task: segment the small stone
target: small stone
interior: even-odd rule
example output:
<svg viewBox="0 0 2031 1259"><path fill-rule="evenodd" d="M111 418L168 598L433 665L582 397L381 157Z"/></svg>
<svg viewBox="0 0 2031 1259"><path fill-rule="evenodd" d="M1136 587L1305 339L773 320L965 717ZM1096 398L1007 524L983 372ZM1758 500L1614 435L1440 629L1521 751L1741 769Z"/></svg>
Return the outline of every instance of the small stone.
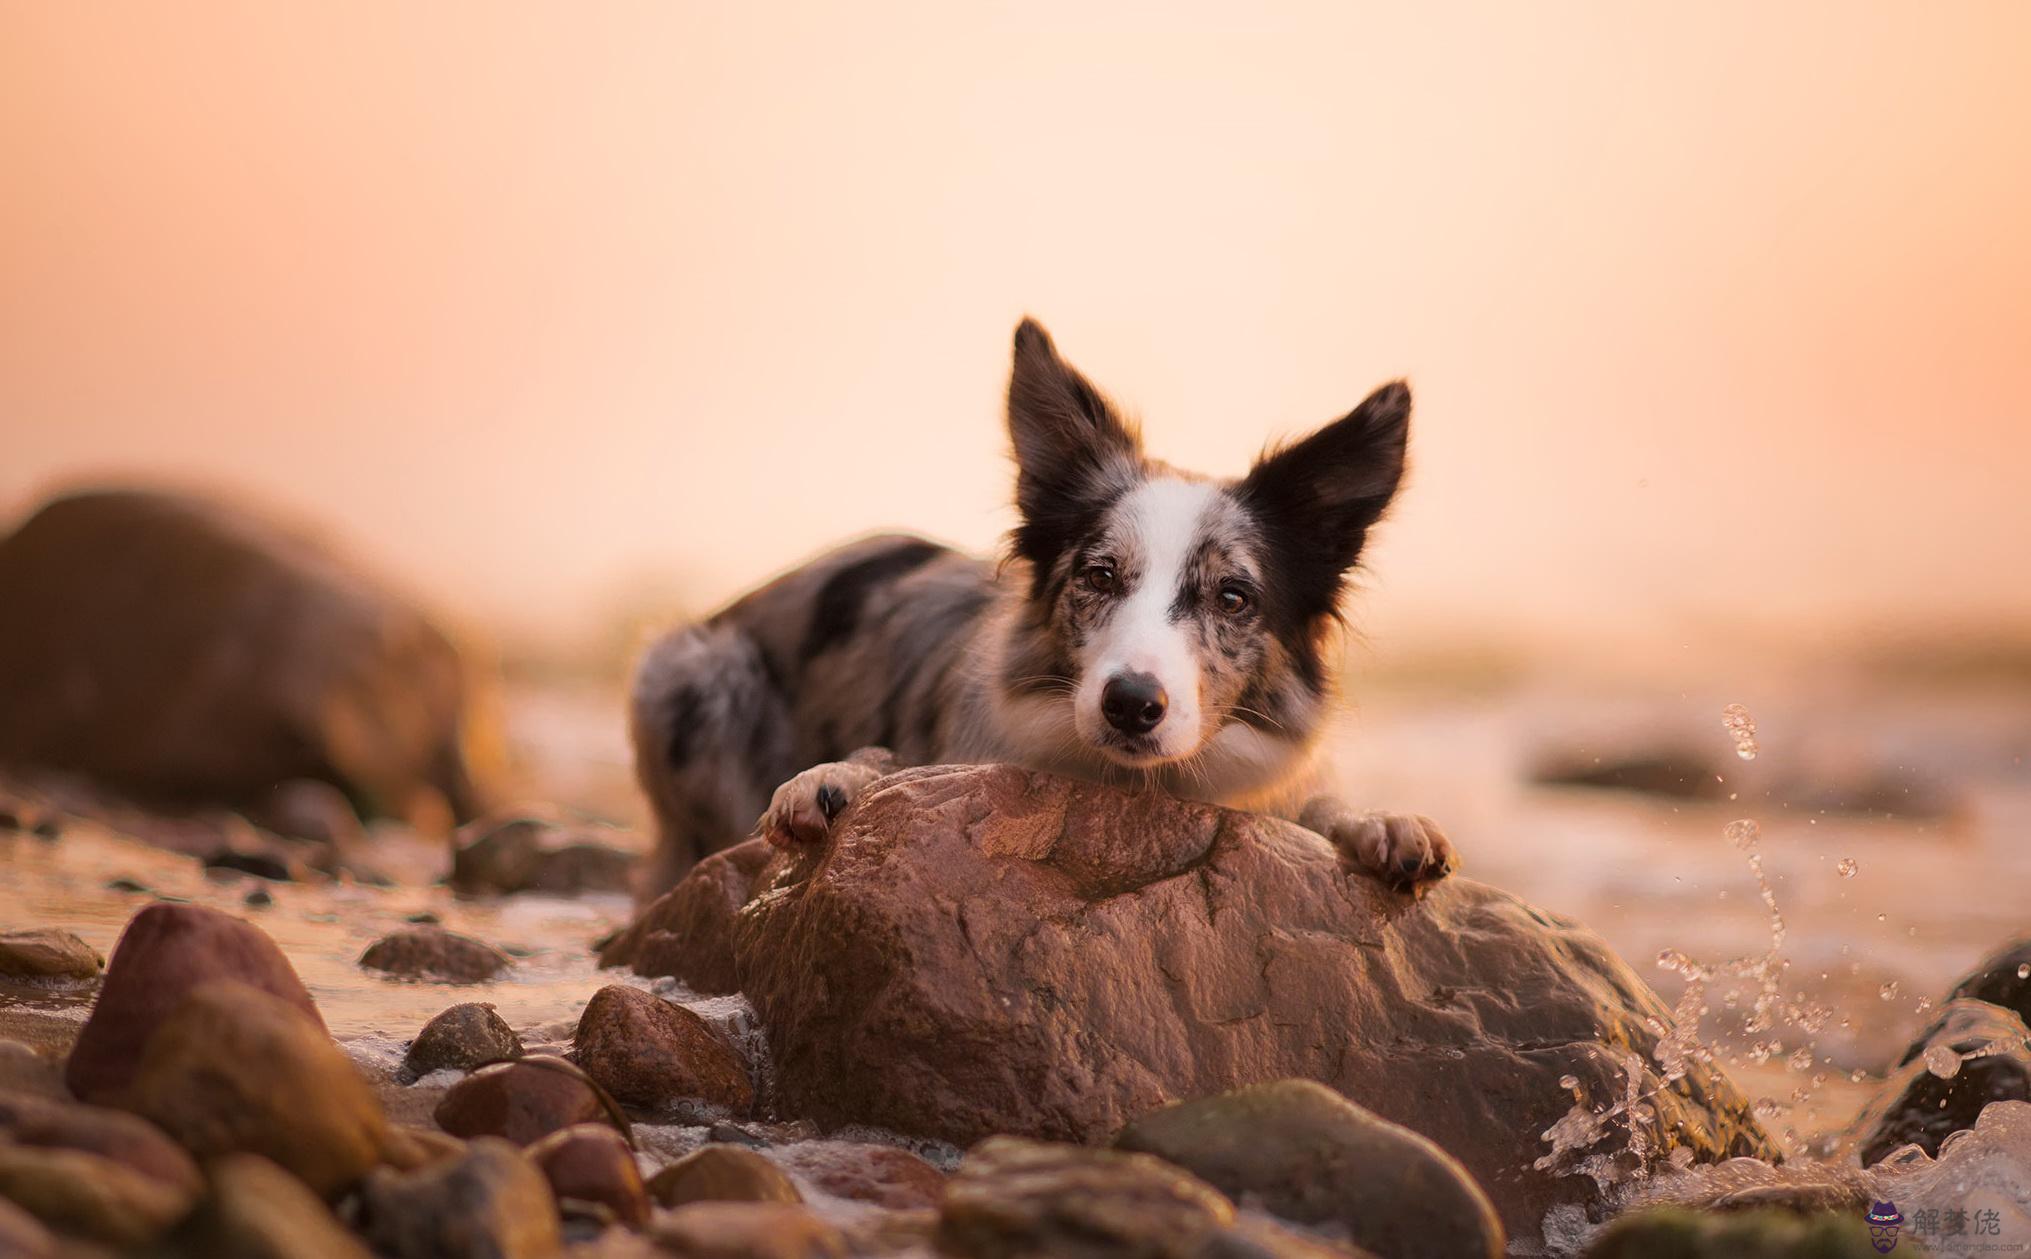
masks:
<svg viewBox="0 0 2031 1259"><path fill-rule="evenodd" d="M804 1199L791 1180L774 1161L742 1145L709 1144L679 1159L657 1172L648 1182L648 1192L659 1206L674 1207L698 1201L733 1201L799 1203Z"/></svg>
<svg viewBox="0 0 2031 1259"><path fill-rule="evenodd" d="M340 1223L327 1206L299 1180L265 1158L251 1154L231 1154L210 1163L211 1196L177 1232L178 1253L248 1259L372 1259L372 1253Z"/></svg>
<svg viewBox="0 0 2031 1259"><path fill-rule="evenodd" d="M403 1065L410 1080L444 1069L470 1071L491 1062L521 1057L524 1048L513 1029L496 1013L494 1005L483 1003L465 1003L449 1007L427 1022L407 1050Z"/></svg>
<svg viewBox="0 0 2031 1259"><path fill-rule="evenodd" d="M171 1184L106 1157L78 1149L0 1143L0 1199L11 1200L49 1228L119 1247L138 1247L157 1239L186 1214L197 1196L191 1189Z"/></svg>
<svg viewBox="0 0 2031 1259"><path fill-rule="evenodd" d="M237 1152L258 1153L287 1169L320 1194L330 1196L354 1183L381 1158L389 1128L377 1098L349 1059L320 1026L284 1000L235 981L218 981L195 988L150 1037L121 1104L157 1124L200 1160Z"/></svg>
<svg viewBox="0 0 2031 1259"><path fill-rule="evenodd" d="M559 1253L562 1241L556 1206L547 1182L531 1161L507 1141L481 1136L460 1156L403 1174L380 1168L365 1180L361 1193L362 1230L376 1250L397 1259L539 1259Z"/></svg>
<svg viewBox="0 0 2031 1259"><path fill-rule="evenodd" d="M590 1076L621 1102L652 1109L666 1109L678 1102L697 1099L741 1114L753 1107L754 1091L744 1060L705 1019L688 1009L631 986L611 985L596 992L584 1011L574 1037L575 1058Z"/></svg>
<svg viewBox="0 0 2031 1259"><path fill-rule="evenodd" d="M270 907L275 903L273 895L266 888L256 887L247 892L243 899L243 903L250 908L263 909Z"/></svg>
<svg viewBox="0 0 2031 1259"><path fill-rule="evenodd" d="M66 1065L66 1082L76 1096L85 1101L113 1100L127 1086L150 1035L197 985L216 980L235 980L278 998L306 1014L322 1033L323 1023L307 991L280 950L264 932L241 919L201 906L157 903L142 909L130 919L115 947L97 999Z"/></svg>
<svg viewBox="0 0 2031 1259"><path fill-rule="evenodd" d="M107 881L105 885L106 890L123 893L150 893L153 889L147 885L127 876L118 876Z"/></svg>
<svg viewBox="0 0 2031 1259"><path fill-rule="evenodd" d="M498 1136L525 1146L555 1131L582 1123L610 1123L614 1122L596 1086L570 1064L554 1057L528 1056L518 1061L480 1068L452 1086L438 1104L433 1117L442 1130L459 1137Z"/></svg>
<svg viewBox="0 0 2031 1259"><path fill-rule="evenodd" d="M590 833L531 817L484 818L463 828L455 840L451 886L463 892L504 892L540 891L566 895L589 891L627 891L634 855L596 839Z"/></svg>
<svg viewBox="0 0 2031 1259"><path fill-rule="evenodd" d="M652 977L675 976L699 993L722 994L740 990L733 957L735 917L776 851L763 839L749 840L702 859L677 885L651 903L627 929L601 946L599 957L601 967L629 966L636 974Z"/></svg>
<svg viewBox="0 0 2031 1259"><path fill-rule="evenodd" d="M21 979L54 980L83 980L99 976L105 961L86 942L72 932L54 928L36 928L0 933L0 976Z"/></svg>
<svg viewBox="0 0 2031 1259"><path fill-rule="evenodd" d="M651 1233L660 1246L691 1259L839 1259L846 1254L845 1239L839 1230L800 1205L769 1202L695 1202L657 1216Z"/></svg>
<svg viewBox="0 0 2031 1259"><path fill-rule="evenodd" d="M126 1111L17 1092L0 1092L0 1141L22 1146L73 1149L103 1157L192 1195L200 1191L204 1182L192 1158L161 1130L145 1120Z"/></svg>
<svg viewBox="0 0 2031 1259"><path fill-rule="evenodd" d="M941 1198L947 1178L944 1173L905 1149L888 1145L828 1140L796 1142L773 1150L773 1157L826 1194L896 1210L914 1210L935 1206Z"/></svg>
<svg viewBox="0 0 2031 1259"><path fill-rule="evenodd" d="M558 1202L574 1201L594 1204L611 1212L614 1219L638 1230L648 1222L650 1211L648 1196L630 1144L612 1127L604 1124L574 1125L552 1133L528 1147L527 1155L545 1175Z"/></svg>
<svg viewBox="0 0 2031 1259"><path fill-rule="evenodd" d="M382 971L395 976L463 984L483 982L498 976L513 964L506 954L489 944L439 927L421 926L394 932L371 945L358 961L363 968Z"/></svg>

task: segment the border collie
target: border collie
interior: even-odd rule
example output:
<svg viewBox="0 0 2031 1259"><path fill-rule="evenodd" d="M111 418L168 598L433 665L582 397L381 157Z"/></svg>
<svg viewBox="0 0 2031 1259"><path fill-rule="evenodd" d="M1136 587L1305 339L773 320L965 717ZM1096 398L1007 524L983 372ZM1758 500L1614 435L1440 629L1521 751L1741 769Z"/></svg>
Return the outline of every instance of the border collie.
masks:
<svg viewBox="0 0 2031 1259"><path fill-rule="evenodd" d="M1384 384L1350 413L1299 442L1267 452L1238 482L1187 474L1144 455L1137 429L1059 353L1041 325L1026 319L1016 330L1007 405L1020 521L998 566L911 536L873 537L827 554L652 644L639 665L631 701L636 774L655 810L659 849L648 893L665 890L698 859L755 832L784 847L819 842L854 795L885 772L912 764L999 762L1288 816L1323 834L1368 871L1401 888L1446 875L1456 858L1438 826L1422 816L1358 811L1317 790L1317 750L1334 695L1333 660L1346 577L1402 479L1411 402L1404 383Z"/></svg>

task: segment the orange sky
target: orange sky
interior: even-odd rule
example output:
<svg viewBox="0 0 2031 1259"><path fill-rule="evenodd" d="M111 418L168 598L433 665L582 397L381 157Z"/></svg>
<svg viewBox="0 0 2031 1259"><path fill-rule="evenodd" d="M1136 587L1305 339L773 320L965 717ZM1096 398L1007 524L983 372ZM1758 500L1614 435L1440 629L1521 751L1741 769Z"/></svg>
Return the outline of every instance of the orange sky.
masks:
<svg viewBox="0 0 2031 1259"><path fill-rule="evenodd" d="M1330 419L1384 378L1407 373L1420 391L1411 489L1372 558L1370 625L1381 645L1531 633L1634 639L1720 633L1727 614L1793 629L2031 614L2031 74L2031 5L2008 3L1285 6L821 5L6 5L0 30L0 509L20 509L51 483L112 471L235 485L322 521L451 611L514 636L579 637L630 595L709 602L836 538L893 524L985 548L1009 520L997 409L1010 327L1025 310L1044 318L1069 356L1143 414L1154 448L1179 464L1237 473L1266 437Z"/></svg>

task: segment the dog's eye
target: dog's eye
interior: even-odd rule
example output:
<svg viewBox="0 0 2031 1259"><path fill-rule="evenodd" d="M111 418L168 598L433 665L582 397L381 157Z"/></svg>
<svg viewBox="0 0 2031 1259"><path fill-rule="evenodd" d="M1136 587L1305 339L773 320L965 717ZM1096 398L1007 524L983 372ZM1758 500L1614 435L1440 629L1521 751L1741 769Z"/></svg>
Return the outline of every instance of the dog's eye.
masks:
<svg viewBox="0 0 2031 1259"><path fill-rule="evenodd" d="M1086 565L1081 573L1081 579L1086 588L1096 593L1106 594L1115 592L1118 585L1118 576L1113 566L1097 563Z"/></svg>
<svg viewBox="0 0 2031 1259"><path fill-rule="evenodd" d="M1237 584L1229 583L1220 588L1218 597L1221 610L1228 615L1238 615L1250 608L1251 600L1246 589Z"/></svg>

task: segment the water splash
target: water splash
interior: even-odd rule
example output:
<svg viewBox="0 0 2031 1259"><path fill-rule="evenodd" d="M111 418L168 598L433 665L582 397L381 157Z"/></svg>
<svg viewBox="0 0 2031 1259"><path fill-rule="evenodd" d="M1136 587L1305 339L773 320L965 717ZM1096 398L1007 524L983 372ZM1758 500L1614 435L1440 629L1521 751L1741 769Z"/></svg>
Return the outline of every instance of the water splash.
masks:
<svg viewBox="0 0 2031 1259"><path fill-rule="evenodd" d="M1856 859L1852 857L1845 857L1836 864L1836 873L1842 878L1851 878L1855 876L1859 868Z"/></svg>
<svg viewBox="0 0 2031 1259"><path fill-rule="evenodd" d="M1725 706L1722 712L1722 724L1734 740L1736 755L1743 760L1754 760L1759 751L1754 719L1745 706L1738 703L1732 703Z"/></svg>

